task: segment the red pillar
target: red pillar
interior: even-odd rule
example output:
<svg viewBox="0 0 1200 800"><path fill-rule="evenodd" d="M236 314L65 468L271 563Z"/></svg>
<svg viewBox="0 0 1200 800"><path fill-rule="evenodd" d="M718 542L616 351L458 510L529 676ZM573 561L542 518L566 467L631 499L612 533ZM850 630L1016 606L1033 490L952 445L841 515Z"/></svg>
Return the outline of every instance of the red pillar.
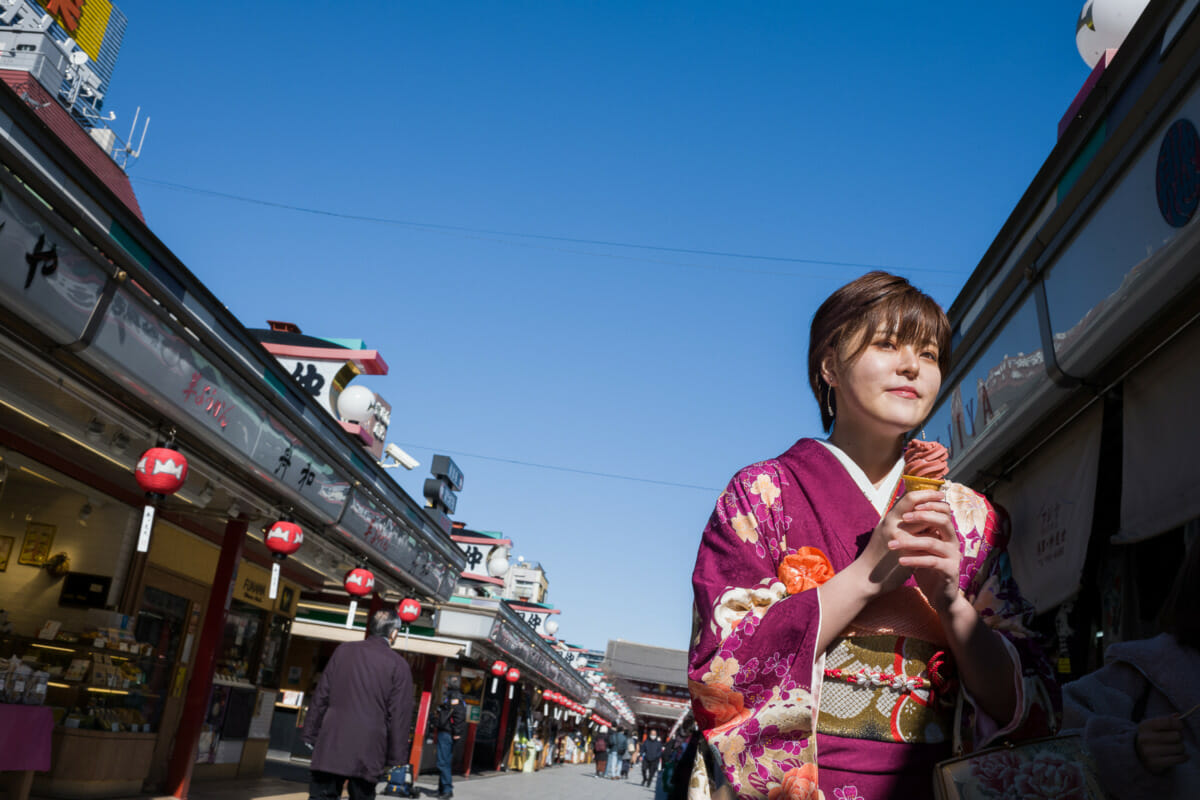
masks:
<svg viewBox="0 0 1200 800"><path fill-rule="evenodd" d="M412 740L410 759L414 781L419 774L425 735L427 728L432 699L432 692L437 666L443 660L439 657L428 660L422 679L422 692L419 704L418 716Z"/></svg>
<svg viewBox="0 0 1200 800"><path fill-rule="evenodd" d="M511 689L501 688L505 692L497 738L496 763L495 768L498 772L502 764L507 751L506 734L508 716L511 699L510 697Z"/></svg>
<svg viewBox="0 0 1200 800"><path fill-rule="evenodd" d="M464 775L468 777L471 773L472 761L478 723L473 722L468 725L467 739L465 744L464 771Z"/></svg>
<svg viewBox="0 0 1200 800"><path fill-rule="evenodd" d="M194 663L167 773L167 791L174 797L183 800L187 797L201 728L205 718L218 653L223 641L225 624L230 603L236 568L241 559L248 523L244 517L227 523Z"/></svg>

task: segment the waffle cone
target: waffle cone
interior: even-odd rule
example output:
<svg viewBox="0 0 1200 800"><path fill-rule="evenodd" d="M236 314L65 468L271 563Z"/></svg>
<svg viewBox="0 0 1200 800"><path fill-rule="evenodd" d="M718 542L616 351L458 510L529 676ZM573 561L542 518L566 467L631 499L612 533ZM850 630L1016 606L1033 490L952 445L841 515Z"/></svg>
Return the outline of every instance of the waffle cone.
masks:
<svg viewBox="0 0 1200 800"><path fill-rule="evenodd" d="M905 483L906 491L910 492L914 491L929 490L940 490L946 481L934 478L914 476L905 474L902 477Z"/></svg>

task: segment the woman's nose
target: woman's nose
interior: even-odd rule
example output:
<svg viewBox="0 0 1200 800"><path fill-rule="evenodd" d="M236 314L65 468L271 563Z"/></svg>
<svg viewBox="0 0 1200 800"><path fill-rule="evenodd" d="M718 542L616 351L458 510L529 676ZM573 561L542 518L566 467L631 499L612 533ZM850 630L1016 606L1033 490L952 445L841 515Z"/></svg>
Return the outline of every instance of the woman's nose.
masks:
<svg viewBox="0 0 1200 800"><path fill-rule="evenodd" d="M916 349L910 346L902 346L899 350L899 358L898 371L907 375L914 375L919 372L920 364L920 360L917 354Z"/></svg>

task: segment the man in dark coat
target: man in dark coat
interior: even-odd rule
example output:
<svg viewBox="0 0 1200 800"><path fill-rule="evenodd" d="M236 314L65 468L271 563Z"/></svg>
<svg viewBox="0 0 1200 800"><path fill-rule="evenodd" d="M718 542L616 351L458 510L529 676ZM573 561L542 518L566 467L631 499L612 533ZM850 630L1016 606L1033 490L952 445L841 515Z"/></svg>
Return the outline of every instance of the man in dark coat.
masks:
<svg viewBox="0 0 1200 800"><path fill-rule="evenodd" d="M439 774L438 798L453 798L452 767L455 743L465 734L467 725L466 720L466 711L458 677L450 677L447 682L447 688L442 702L436 711L436 763Z"/></svg>
<svg viewBox="0 0 1200 800"><path fill-rule="evenodd" d="M306 719L302 737L314 750L311 765L310 800L334 800L341 797L342 790L348 780L350 800L373 800L377 783L388 768L405 763L408 757L412 708L412 675L407 661L391 647L398 632L397 615L394 609L375 612L368 621L368 636L365 640L343 643L336 648L320 679Z"/></svg>
<svg viewBox="0 0 1200 800"><path fill-rule="evenodd" d="M663 754L663 743L658 737L658 732L655 728L649 732L648 738L643 742L640 749L643 779L642 786L652 786L659 766L659 761Z"/></svg>

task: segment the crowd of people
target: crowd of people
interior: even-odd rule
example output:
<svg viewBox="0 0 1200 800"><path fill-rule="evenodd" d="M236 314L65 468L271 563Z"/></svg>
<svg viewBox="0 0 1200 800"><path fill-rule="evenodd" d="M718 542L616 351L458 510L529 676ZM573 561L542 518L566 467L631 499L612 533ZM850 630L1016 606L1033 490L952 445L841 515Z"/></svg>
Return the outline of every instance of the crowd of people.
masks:
<svg viewBox="0 0 1200 800"><path fill-rule="evenodd" d="M670 792L675 766L686 749L687 741L685 737L677 736L667 740L656 727L644 730L640 737L635 729L616 727L611 729L604 727L591 740L592 759L595 765L595 777L613 780L628 780L633 765L640 766L641 786L654 787L660 771L664 789Z"/></svg>

